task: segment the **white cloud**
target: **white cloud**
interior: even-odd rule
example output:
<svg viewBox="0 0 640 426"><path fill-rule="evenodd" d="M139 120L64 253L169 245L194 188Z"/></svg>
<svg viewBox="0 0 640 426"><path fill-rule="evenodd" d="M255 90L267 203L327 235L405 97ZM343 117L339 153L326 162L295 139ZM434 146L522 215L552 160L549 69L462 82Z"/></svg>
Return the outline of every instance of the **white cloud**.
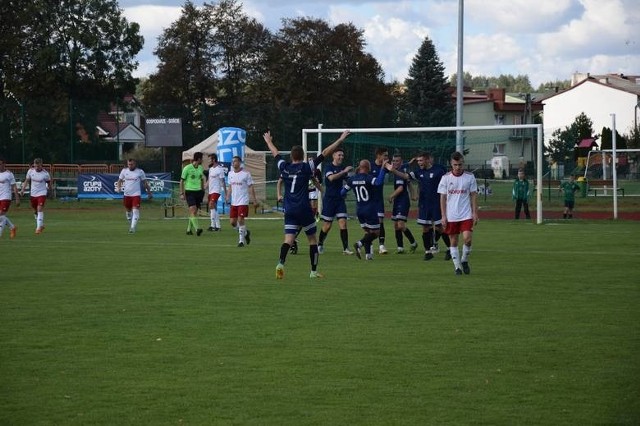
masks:
<svg viewBox="0 0 640 426"><path fill-rule="evenodd" d="M545 0L541 1L523 0L492 0L488 2L484 0L468 0L465 4L465 20L476 25L483 25L486 31L492 28L502 32L523 33L534 31L557 24L570 12L575 0Z"/></svg>

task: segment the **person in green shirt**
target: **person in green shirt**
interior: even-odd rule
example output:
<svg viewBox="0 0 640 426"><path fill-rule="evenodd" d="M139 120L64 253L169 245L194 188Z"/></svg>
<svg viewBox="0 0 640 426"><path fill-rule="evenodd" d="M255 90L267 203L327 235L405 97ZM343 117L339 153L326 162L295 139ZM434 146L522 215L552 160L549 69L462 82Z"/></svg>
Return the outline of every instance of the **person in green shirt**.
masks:
<svg viewBox="0 0 640 426"><path fill-rule="evenodd" d="M521 209L524 208L524 212L526 219L530 219L530 213L529 209L528 202L530 195L529 182L526 178L524 170L522 168L518 170L517 179L514 180L512 191L512 199L516 202L515 207L515 219L518 220L520 216Z"/></svg>
<svg viewBox="0 0 640 426"><path fill-rule="evenodd" d="M184 167L181 174L180 187L180 199L186 200L189 210L189 218L186 235L192 235L195 233L199 237L204 230L199 227L197 215L198 211L201 207L201 205L204 195L204 184L205 180L204 169L202 165L203 154L197 151L193 156L192 162Z"/></svg>
<svg viewBox="0 0 640 426"><path fill-rule="evenodd" d="M575 181L575 176L571 174L569 181L562 182L560 188L564 195L564 206L563 219L569 219L573 218L573 211L575 204L575 193L580 190L579 186Z"/></svg>

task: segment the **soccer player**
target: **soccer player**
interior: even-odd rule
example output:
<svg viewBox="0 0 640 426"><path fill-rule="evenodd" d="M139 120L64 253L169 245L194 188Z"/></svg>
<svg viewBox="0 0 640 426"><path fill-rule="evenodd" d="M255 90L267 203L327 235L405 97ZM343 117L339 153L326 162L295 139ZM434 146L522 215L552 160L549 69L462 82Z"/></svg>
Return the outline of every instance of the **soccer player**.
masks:
<svg viewBox="0 0 640 426"><path fill-rule="evenodd" d="M36 227L35 234L41 234L44 229L44 209L51 179L49 174L43 167L43 162L41 158L36 158L33 163L33 167L28 170L25 180L21 187L20 195L24 197L25 187L30 186L30 204L34 211L36 219Z"/></svg>
<svg viewBox="0 0 640 426"><path fill-rule="evenodd" d="M10 239L16 238L17 228L7 216L13 194L15 197L16 206L20 206L20 198L16 183L15 178L12 172L6 169L6 162L4 158L0 158L0 238L6 225L9 227Z"/></svg>
<svg viewBox="0 0 640 426"><path fill-rule="evenodd" d="M394 183L394 191L389 197L389 201L392 205L392 214L391 218L394 223L394 228L397 245L397 254L404 254L403 234L406 236L410 244L410 252L414 253L418 245L410 229L406 227L407 218L409 213L411 196L410 195L410 185L409 181L401 176L395 176ZM400 154L393 154L391 166L394 170L399 170L407 174L406 166Z"/></svg>
<svg viewBox="0 0 640 426"><path fill-rule="evenodd" d="M379 221L380 224L378 237L379 241L379 254L386 254L389 252L385 247L386 234L384 224L385 212L384 203L385 203L383 190L384 186L384 181L380 185L376 185L372 190L372 196L377 206ZM384 168L384 164L388 163L389 157L388 149L384 147L378 147L375 152L375 158L373 162L370 162L370 175L376 178L379 174L381 169Z"/></svg>
<svg viewBox="0 0 640 426"><path fill-rule="evenodd" d="M313 171L321 164L325 157L333 153L351 133L346 129L338 139L324 149L316 159L305 162L305 154L302 146L296 145L292 147L290 155L291 162L284 161L272 140L270 131L264 132L263 137L275 160L284 183L284 241L280 249L279 262L276 267L276 279L284 279L284 265L289 251L295 240L295 235L298 228L302 228L306 235L309 243L309 252L311 267L310 278L323 278L322 274L317 271L318 261L318 245L316 235L316 223L309 200L308 191L308 183L313 175Z"/></svg>
<svg viewBox="0 0 640 426"><path fill-rule="evenodd" d="M238 247L243 247L251 243L250 231L246 229L245 219L249 214L248 206L251 198L251 203L256 204L256 197L251 174L246 170L242 168L241 158L235 155L232 159L232 170L229 171L228 176L229 189L226 195L226 201L231 204L229 217L231 226L235 229L237 225L239 236Z"/></svg>
<svg viewBox="0 0 640 426"><path fill-rule="evenodd" d="M181 172L180 189L180 195L181 199L186 200L189 210L189 217L186 234L200 236L203 231L199 226L197 215L204 197L204 170L202 164L203 156L202 152L195 152L191 163L185 166Z"/></svg>
<svg viewBox="0 0 640 426"><path fill-rule="evenodd" d="M561 182L560 189L564 195L564 204L563 219L573 219L573 210L575 206L575 193L581 189L575 181L575 176L571 175L569 181Z"/></svg>
<svg viewBox="0 0 640 426"><path fill-rule="evenodd" d="M526 219L530 219L530 214L528 202L530 196L529 181L526 179L524 169L520 168L518 171L517 177L514 181L512 189L512 199L516 202L515 207L515 219L518 220L520 216L520 212L523 207Z"/></svg>
<svg viewBox="0 0 640 426"><path fill-rule="evenodd" d="M448 248L445 255L445 260L450 260L450 253L448 249L450 245L449 238L444 231L441 214L440 197L438 193L438 186L441 179L446 173L446 169L442 166L438 164L434 164L432 155L427 152L422 152L412 159L410 163L418 162L418 169L406 174L394 169L392 172L398 176L417 181L419 186L418 209L418 216L417 223L422 226L422 239L425 251L424 258L425 261L431 260L438 251L438 242L441 237Z"/></svg>
<svg viewBox="0 0 640 426"><path fill-rule="evenodd" d="M466 274L470 274L470 268L468 260L471 251L473 227L478 223L477 186L475 177L472 173L464 171L464 156L458 152L454 152L451 157L450 163L452 170L441 179L438 188L438 192L441 197L441 209L442 223L445 228L445 232L450 236L450 251L456 275ZM463 236L462 258L459 257L458 238L459 233Z"/></svg>
<svg viewBox="0 0 640 426"><path fill-rule="evenodd" d="M210 226L207 231L219 231L221 228L220 217L217 208L219 197L223 191L226 195L227 190L226 188L224 167L218 162L217 154L213 153L209 155L211 162L209 166L209 170L207 182L208 188L208 204L210 212Z"/></svg>
<svg viewBox="0 0 640 426"><path fill-rule="evenodd" d="M137 224L140 216L141 194L141 184L143 185L147 194L149 199L152 199L152 193L144 171L137 167L136 159L128 159L127 166L121 170L118 181L116 183L116 192L120 192L123 187L124 192L123 203L126 212L126 216L130 221L129 233L132 234L136 232Z"/></svg>
<svg viewBox="0 0 640 426"><path fill-rule="evenodd" d="M341 192L342 197L346 195L348 191L352 189L356 197L356 213L361 227L365 233L362 239L361 239L354 244L355 253L358 259L362 259L361 250L364 248L366 260L373 260L373 256L372 243L379 235L381 225L379 215L379 204L377 199L372 195L378 188L384 184L384 178L386 171L387 161L383 161L378 171L378 175L374 177L371 174L371 164L369 160L361 160L358 167L357 173L347 179Z"/></svg>
<svg viewBox="0 0 640 426"><path fill-rule="evenodd" d="M324 173L325 188L325 192L323 197L322 210L320 218L324 221L319 235L318 250L321 255L324 251L324 242L332 226L334 218L337 220L340 231L340 237L343 248L343 254L348 255L354 254L349 248L347 222L347 210L345 201L341 194L341 190L345 180L349 173L353 170L352 166L343 166L344 156L344 150L339 146L332 154L332 163L326 166Z"/></svg>

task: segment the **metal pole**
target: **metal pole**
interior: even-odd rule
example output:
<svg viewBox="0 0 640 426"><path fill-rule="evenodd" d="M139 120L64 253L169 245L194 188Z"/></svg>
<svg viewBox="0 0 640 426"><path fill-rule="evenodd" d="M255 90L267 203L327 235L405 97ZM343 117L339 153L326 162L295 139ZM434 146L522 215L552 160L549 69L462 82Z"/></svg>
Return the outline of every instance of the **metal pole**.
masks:
<svg viewBox="0 0 640 426"><path fill-rule="evenodd" d="M618 210L617 187L617 155L616 148L617 150L616 123L616 113L611 114L612 120L612 168L613 190L613 207L614 219L618 219Z"/></svg>
<svg viewBox="0 0 640 426"><path fill-rule="evenodd" d="M463 74L463 38L464 30L463 32L464 16L464 0L459 0L458 23L458 51L456 93L456 126L461 127L463 124L463 87L464 83ZM464 149L463 130L456 130L456 151L463 153Z"/></svg>
<svg viewBox="0 0 640 426"><path fill-rule="evenodd" d="M536 176L538 192L536 191L536 207L537 224L542 224L542 201L543 181L542 164L543 157L542 153L543 149L542 136L542 124L537 125L537 160L538 164L537 171L537 178Z"/></svg>

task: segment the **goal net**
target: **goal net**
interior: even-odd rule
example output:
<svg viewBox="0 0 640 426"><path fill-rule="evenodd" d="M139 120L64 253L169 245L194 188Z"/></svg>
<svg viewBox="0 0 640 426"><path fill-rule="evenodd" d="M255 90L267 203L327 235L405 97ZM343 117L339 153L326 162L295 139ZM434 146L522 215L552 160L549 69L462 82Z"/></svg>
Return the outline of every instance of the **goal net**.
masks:
<svg viewBox="0 0 640 426"><path fill-rule="evenodd" d="M448 166L450 154L460 149L458 140L462 142L462 150L465 156L465 168L476 176L479 186L487 187L492 184L503 183L500 187L510 193L512 182L519 168L524 168L532 185L538 188L543 188L542 124L526 124L520 125L467 126L437 127L387 128L360 128L350 129L352 134L344 144L345 154L345 164L356 165L360 159L373 159L375 151L378 147L384 147L388 149L390 157L399 153L406 162L422 151L431 152L435 162ZM319 128L302 129L302 145L306 152L318 152L338 138L344 129ZM536 191L537 222L542 224L542 191Z"/></svg>

